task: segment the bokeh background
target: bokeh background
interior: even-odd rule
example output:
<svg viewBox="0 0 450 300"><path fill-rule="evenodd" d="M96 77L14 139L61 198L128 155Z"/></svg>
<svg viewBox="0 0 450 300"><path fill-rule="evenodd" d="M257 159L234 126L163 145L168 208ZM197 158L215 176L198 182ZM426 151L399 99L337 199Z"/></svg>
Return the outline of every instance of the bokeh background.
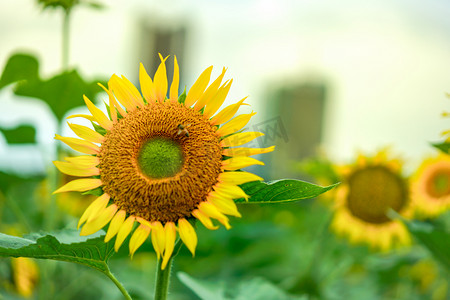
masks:
<svg viewBox="0 0 450 300"><path fill-rule="evenodd" d="M235 78L226 105L249 95L248 102L257 113L249 127L266 132L266 137L259 142L262 146L277 145L277 151L263 156L266 166L255 170L269 180L288 177L315 180L296 164L320 153L339 165L353 159L357 151L373 152L388 145L406 161L406 169L414 169L425 156L435 152L429 143L442 140L440 133L450 127L440 113L450 109L450 100L444 94L450 91L450 2L446 0L355 1L265 0L230 1L182 0L113 0L102 2L101 10L85 5L76 6L70 14L69 70L75 69L86 82L106 80L113 74L123 74L137 85L140 61L153 74L159 62L158 53L177 56L181 71L181 86L190 87L201 71L210 65L215 65L214 74L218 76L223 65L228 68L227 77ZM327 231L329 209L312 201L276 206L243 207L243 219L235 220L233 231L200 232L199 252L194 260L183 250L175 268L201 280L211 280L218 286L239 286L240 280L261 278L270 287L314 299L446 299L447 289L446 275L423 248L381 256L371 253L364 247L353 247ZM33 201L37 194L49 193L48 175L55 171L50 162L56 159L58 150L53 134L71 135L62 118L57 118L47 104L37 99L14 94L14 83L0 88L0 169L4 186L16 203L7 205L0 220L3 232L21 233L76 224L76 216L89 201L71 197L59 201L67 216L49 222L47 203ZM5 67L11 54L19 52L34 55L39 59L39 76L46 80L62 72L62 33L63 11L58 9L43 10L36 0L0 0L0 70ZM102 276L83 268L62 263L38 262L41 273L34 280L36 287L31 297L46 299L43 290L49 288L54 299L112 299L121 297ZM113 262L113 269L138 299L151 297L154 265L154 255L149 246L130 262L126 253L119 253ZM0 279L8 292L9 300L20 296L14 289L14 268L3 260ZM172 299L198 299L175 277ZM79 106L64 112L64 116L85 111L80 95ZM23 178L34 186L23 190ZM15 188L9 179L17 177L18 184ZM107 98L96 90L98 100ZM19 138L24 133L32 139ZM15 226L22 221L28 226Z"/></svg>

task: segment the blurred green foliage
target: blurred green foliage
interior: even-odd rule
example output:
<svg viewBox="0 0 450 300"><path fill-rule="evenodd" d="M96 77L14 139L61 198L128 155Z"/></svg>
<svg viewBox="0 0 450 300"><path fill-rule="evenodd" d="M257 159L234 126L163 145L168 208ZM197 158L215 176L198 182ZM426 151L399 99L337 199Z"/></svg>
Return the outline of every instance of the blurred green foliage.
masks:
<svg viewBox="0 0 450 300"><path fill-rule="evenodd" d="M19 125L18 127L11 129L0 128L0 132L2 133L6 140L8 144L21 144L36 143L36 130L33 126L25 125Z"/></svg>
<svg viewBox="0 0 450 300"><path fill-rule="evenodd" d="M43 9L53 8L53 9L57 8L61 8L63 9L67 12L79 5L85 5L95 9L100 9L104 7L101 3L96 1L76 0L37 0L38 4L42 6Z"/></svg>
<svg viewBox="0 0 450 300"><path fill-rule="evenodd" d="M84 104L83 100L84 95L93 100L97 94L102 91L97 83L106 84L104 80L85 81L76 70L67 71L56 75L48 79L41 79L39 75L39 66L37 58L29 54L13 54L8 60L0 80L0 88L12 83L17 82L13 92L20 96L25 96L43 100L49 107L60 123L62 121L66 113L71 109Z"/></svg>
<svg viewBox="0 0 450 300"><path fill-rule="evenodd" d="M450 154L450 143L446 142L441 142L443 143L432 143L431 145L433 146L442 152L446 154Z"/></svg>

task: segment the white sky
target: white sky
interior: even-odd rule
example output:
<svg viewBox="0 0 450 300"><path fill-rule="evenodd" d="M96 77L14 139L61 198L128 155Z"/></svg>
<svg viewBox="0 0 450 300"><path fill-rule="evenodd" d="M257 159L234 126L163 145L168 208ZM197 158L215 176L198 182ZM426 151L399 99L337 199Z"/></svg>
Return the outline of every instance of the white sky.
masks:
<svg viewBox="0 0 450 300"><path fill-rule="evenodd" d="M250 94L249 101L256 111L262 111L256 116L263 118L266 87L271 84L311 77L324 81L330 86L327 101L324 148L332 159L339 161L351 159L357 150L373 151L388 144L398 153L413 161L433 152L427 142L440 140L440 132L450 127L450 122L440 117L441 111L450 110L450 100L445 97L445 92L450 92L450 2L446 0L424 1L415 0L387 1L264 0L260 1L176 0L165 1L147 0L103 0L109 6L100 12L81 7L73 12L70 63L89 78L101 76L108 77L114 73L126 75L132 81L137 79L139 57L135 45L138 41L138 27L142 19L168 27L181 23L188 23L191 29L187 43L185 74L193 74L187 80L188 88L205 67L214 64L217 75L223 65L229 68L227 74L235 80L228 101L234 101ZM0 69L11 53L23 49L36 53L41 59L41 76L46 77L58 72L60 65L60 34L61 14L49 11L40 12L33 0L0 0ZM27 115L33 115L39 127L38 139L43 149L52 148L56 123L50 119L48 108L30 103L17 105L1 99L10 98L8 89L0 92L0 125L11 124ZM36 156L20 159L25 154L7 149L0 136L0 168L16 168L15 158L32 170ZM52 157L50 150L45 156L45 161ZM15 159L2 159L7 155Z"/></svg>

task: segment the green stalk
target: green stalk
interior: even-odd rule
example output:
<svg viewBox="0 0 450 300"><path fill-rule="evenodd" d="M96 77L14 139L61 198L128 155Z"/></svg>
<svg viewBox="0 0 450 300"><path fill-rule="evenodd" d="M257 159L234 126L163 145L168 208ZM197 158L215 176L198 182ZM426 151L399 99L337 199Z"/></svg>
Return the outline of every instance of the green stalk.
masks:
<svg viewBox="0 0 450 300"><path fill-rule="evenodd" d="M174 251L167 264L165 269L161 271L162 260L163 260L161 256L158 260L156 274L155 293L154 300L166 300L167 298L170 281L171 271L173 259L178 253L180 249L182 244L180 238L175 245Z"/></svg>
<svg viewBox="0 0 450 300"><path fill-rule="evenodd" d="M71 10L67 9L65 12L63 21L62 32L62 69L63 71L67 71L68 67L69 55L69 48L70 22L70 14Z"/></svg>
<svg viewBox="0 0 450 300"><path fill-rule="evenodd" d="M110 271L108 267L106 271L103 271L104 274L111 279L123 295L125 300L132 300L131 296L129 294L122 284L120 283Z"/></svg>

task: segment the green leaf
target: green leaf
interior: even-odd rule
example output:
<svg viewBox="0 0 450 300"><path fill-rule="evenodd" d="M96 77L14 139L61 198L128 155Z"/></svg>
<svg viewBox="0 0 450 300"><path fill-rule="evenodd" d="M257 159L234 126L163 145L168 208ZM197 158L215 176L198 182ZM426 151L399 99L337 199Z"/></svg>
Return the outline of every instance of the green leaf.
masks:
<svg viewBox="0 0 450 300"><path fill-rule="evenodd" d="M290 295L278 287L267 280L263 278L253 278L252 280L246 281L241 282L238 287L236 296L231 299L238 300L257 300L261 299L270 300L281 300L308 299L301 296L296 296Z"/></svg>
<svg viewBox="0 0 450 300"><path fill-rule="evenodd" d="M415 237L417 241L428 249L438 261L439 261L450 271L450 231L448 228L442 227L432 223L427 222L415 221L417 220L411 221L403 220L411 234Z"/></svg>
<svg viewBox="0 0 450 300"><path fill-rule="evenodd" d="M18 53L12 55L8 60L1 76L0 83L0 89L9 84L17 81L24 80L34 80L38 79L38 74L39 64L37 58L31 55L27 54Z"/></svg>
<svg viewBox="0 0 450 300"><path fill-rule="evenodd" d="M183 93L179 96L178 101L178 102L183 104L185 103L186 95L186 88L185 86Z"/></svg>
<svg viewBox="0 0 450 300"><path fill-rule="evenodd" d="M93 122L90 123L93 125L95 131L100 134L104 136L105 136L107 132L106 129L105 129L101 126L96 124Z"/></svg>
<svg viewBox="0 0 450 300"><path fill-rule="evenodd" d="M7 257L26 257L42 259L49 259L77 263L97 269L103 272L110 272L106 262L114 254L113 243L104 243L103 239L104 231L85 237L80 236L78 231L74 230L64 230L50 234L33 233L23 238L7 235L0 232L0 256Z"/></svg>
<svg viewBox="0 0 450 300"><path fill-rule="evenodd" d="M29 54L18 53L13 55L9 58L1 76L0 83L0 88L14 82L18 82L14 91L16 95L31 97L41 99L47 103L60 122L68 110L80 106L84 104L83 97L84 93L89 99L94 99L95 95L103 90L96 83L100 82L105 85L107 84L104 80L85 81L76 70L67 71L56 75L49 79L42 80L39 76L39 64L37 58Z"/></svg>
<svg viewBox="0 0 450 300"><path fill-rule="evenodd" d="M19 144L36 143L36 130L33 126L27 125L21 125L17 127L12 129L8 129L0 128L0 132L2 133L6 140L8 144Z"/></svg>
<svg viewBox="0 0 450 300"><path fill-rule="evenodd" d="M238 300L258 300L262 299L267 300L295 300L306 299L303 297L290 295L267 280L262 278L256 278L246 281L242 281L236 286L226 287L225 282L221 281L217 282L195 279L180 271L177 275L180 281L194 292L199 297L203 300L208 300L212 299L223 300L229 299Z"/></svg>
<svg viewBox="0 0 450 300"><path fill-rule="evenodd" d="M76 70L72 70L55 76L47 80L29 80L18 85L15 91L17 95L32 97L44 100L49 106L59 121L61 121L66 113L69 110L84 104L83 97L84 93L88 98L93 99L97 93L101 92L101 90L97 85L98 80L91 82L87 82L83 80Z"/></svg>
<svg viewBox="0 0 450 300"><path fill-rule="evenodd" d="M82 195L89 195L100 196L104 194L102 193L104 193L102 188L100 187L90 190L87 191L82 193Z"/></svg>
<svg viewBox="0 0 450 300"><path fill-rule="evenodd" d="M191 277L187 274L183 272L177 272L177 276L180 281L189 288L199 297L204 300L216 299L217 300L224 300L226 299L224 295L225 293L225 287L224 282L211 282L195 279Z"/></svg>
<svg viewBox="0 0 450 300"><path fill-rule="evenodd" d="M442 143L432 143L431 145L446 154L450 154L450 143L444 142Z"/></svg>
<svg viewBox="0 0 450 300"><path fill-rule="evenodd" d="M322 187L314 184L298 180L290 179L283 179L285 180L280 180L268 182L256 181L247 183L240 186L246 194L250 196L248 201L242 198L234 200L237 203L277 203L290 202L312 198L316 197L321 194L337 186L339 183L325 187Z"/></svg>

